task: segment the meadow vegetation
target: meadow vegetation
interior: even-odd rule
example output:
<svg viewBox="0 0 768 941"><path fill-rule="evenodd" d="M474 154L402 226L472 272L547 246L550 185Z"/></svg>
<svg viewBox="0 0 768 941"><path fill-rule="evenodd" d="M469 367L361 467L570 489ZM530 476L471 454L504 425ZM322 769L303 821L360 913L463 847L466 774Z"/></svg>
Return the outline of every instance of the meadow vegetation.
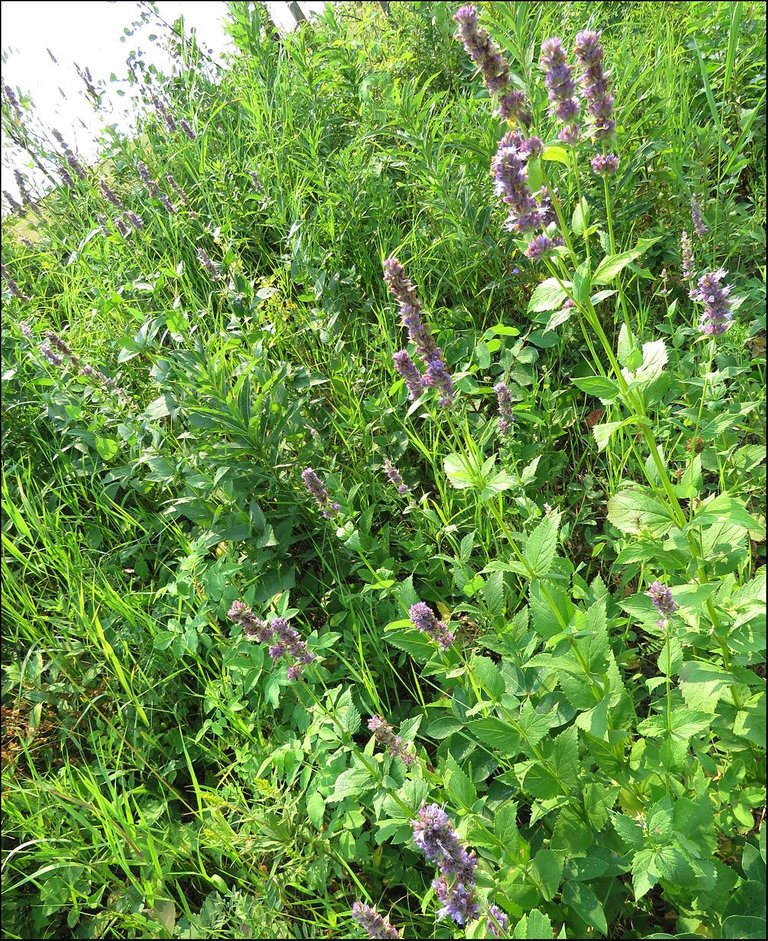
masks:
<svg viewBox="0 0 768 941"><path fill-rule="evenodd" d="M175 65L164 75L131 53L129 70L145 106L134 137L108 132L99 166L84 167L65 141L38 128L26 89L3 88L3 133L58 183L42 201L30 194L4 219L2 368L3 920L5 938L487 938L762 938L765 934L765 24L763 4L744 2L478 3L331 4L322 18L280 39L259 3L231 3L229 28L238 52L219 68L179 25L166 41ZM86 91L98 109L103 89L86 75Z"/></svg>

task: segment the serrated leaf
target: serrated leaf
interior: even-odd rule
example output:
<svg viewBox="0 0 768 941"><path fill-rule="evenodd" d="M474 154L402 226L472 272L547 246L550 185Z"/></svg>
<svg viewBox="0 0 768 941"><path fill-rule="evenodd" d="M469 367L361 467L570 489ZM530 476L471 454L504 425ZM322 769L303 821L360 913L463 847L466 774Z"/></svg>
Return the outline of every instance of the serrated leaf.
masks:
<svg viewBox="0 0 768 941"><path fill-rule="evenodd" d="M470 659L470 668L482 688L488 695L490 699L496 702L500 701L505 689L505 683L500 671L490 658L474 655Z"/></svg>
<svg viewBox="0 0 768 941"><path fill-rule="evenodd" d="M501 752L507 757L519 751L520 737L508 723L496 717L489 717L473 721L468 724L469 733L480 741Z"/></svg>
<svg viewBox="0 0 768 941"><path fill-rule="evenodd" d="M306 800L307 815L310 821L318 831L322 829L323 818L325 807L325 800L316 789L310 793Z"/></svg>
<svg viewBox="0 0 768 941"><path fill-rule="evenodd" d="M645 251L659 240L661 236L652 238L641 238L633 249L620 253L609 255L602 259L592 278L593 284L608 284L629 264L641 256Z"/></svg>
<svg viewBox="0 0 768 941"><path fill-rule="evenodd" d="M550 849L544 849L537 853L533 860L534 879L544 899L550 901L558 891L562 877L564 861L562 855Z"/></svg>
<svg viewBox="0 0 768 941"><path fill-rule="evenodd" d="M598 397L606 401L611 401L617 397L619 393L618 385L612 380L606 377L595 376L572 379L573 384L583 391L590 395Z"/></svg>
<svg viewBox="0 0 768 941"><path fill-rule="evenodd" d="M564 147L557 145L551 145L544 148L541 158L543 161L558 162L566 166L569 166L568 152Z"/></svg>
<svg viewBox="0 0 768 941"><path fill-rule="evenodd" d="M457 489L465 489L473 487L475 485L477 474L473 464L465 457L459 454L454 453L446 457L444 461L444 466L445 472L452 486Z"/></svg>
<svg viewBox="0 0 768 941"><path fill-rule="evenodd" d="M563 888L563 902L575 911L583 921L605 936L608 930L606 916L602 905L593 890L583 882L566 882Z"/></svg>
<svg viewBox="0 0 768 941"><path fill-rule="evenodd" d="M536 287L528 303L528 311L534 313L557 310L561 308L568 296L561 284L570 287L570 282L560 282L554 278L548 278Z"/></svg>
<svg viewBox="0 0 768 941"><path fill-rule="evenodd" d="M561 516L560 512L553 512L543 518L527 539L524 552L524 558L533 571L533 577L542 578L550 572L556 555L558 530Z"/></svg>
<svg viewBox="0 0 768 941"><path fill-rule="evenodd" d="M549 917L537 910L535 908L517 922L511 936L513 939L541 939L541 941L553 941L554 937L554 932Z"/></svg>
<svg viewBox="0 0 768 941"><path fill-rule="evenodd" d="M620 531L637 535L644 533L657 537L665 535L675 526L667 508L644 488L631 485L620 490L609 499L607 507L609 521Z"/></svg>
<svg viewBox="0 0 768 941"><path fill-rule="evenodd" d="M659 377L667 364L668 356L665 343L662 339L643 344L641 365L634 371L630 368L622 368L622 374L631 387L650 382ZM631 353L627 361L632 362Z"/></svg>

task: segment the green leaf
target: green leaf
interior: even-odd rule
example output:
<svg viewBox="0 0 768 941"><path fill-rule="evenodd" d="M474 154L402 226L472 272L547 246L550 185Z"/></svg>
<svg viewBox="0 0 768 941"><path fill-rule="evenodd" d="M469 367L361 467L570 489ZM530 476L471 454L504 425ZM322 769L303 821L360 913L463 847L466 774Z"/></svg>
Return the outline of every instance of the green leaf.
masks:
<svg viewBox="0 0 768 941"><path fill-rule="evenodd" d="M533 571L533 577L542 578L550 572L556 555L558 532L561 514L556 511L543 518L527 539L524 552L524 558Z"/></svg>
<svg viewBox="0 0 768 941"><path fill-rule="evenodd" d="M762 939L765 937L766 927L765 919L753 916L745 915L731 915L722 922L723 939Z"/></svg>
<svg viewBox="0 0 768 941"><path fill-rule="evenodd" d="M598 448L598 452L602 452L607 446L613 433L627 423L626 421L614 421L594 425L592 429Z"/></svg>
<svg viewBox="0 0 768 941"><path fill-rule="evenodd" d="M484 485L480 493L480 498L482 502L486 502L497 494L511 488L515 484L515 480L506 471L499 471L492 477L485 481Z"/></svg>
<svg viewBox="0 0 768 941"><path fill-rule="evenodd" d="M633 335L625 323L622 323L619 333L617 351L618 358L621 365L627 367L629 366L629 358L635 348L635 343Z"/></svg>
<svg viewBox="0 0 768 941"><path fill-rule="evenodd" d="M477 475L475 468L468 458L459 454L454 453L447 456L444 461L444 466L445 472L452 486L457 489L465 489L474 487Z"/></svg>
<svg viewBox="0 0 768 941"><path fill-rule="evenodd" d="M472 736L491 747L504 753L505 757L518 753L520 744L520 738L516 731L506 722L496 717L489 717L469 722L468 728Z"/></svg>
<svg viewBox="0 0 768 941"><path fill-rule="evenodd" d="M589 207L585 199L582 198L574 211L572 218L571 227L574 233L579 236L583 235L584 230L589 224Z"/></svg>
<svg viewBox="0 0 768 941"><path fill-rule="evenodd" d="M618 385L612 380L606 377L594 376L581 378L572 379L573 384L586 393L600 398L606 401L611 401L617 397L619 393Z"/></svg>
<svg viewBox="0 0 768 941"><path fill-rule="evenodd" d="M726 493L721 494L707 498L702 504L685 530L697 527L702 527L716 523L728 522L741 526L747 530L761 534L765 532L765 527L752 517L741 503L735 498Z"/></svg>
<svg viewBox="0 0 768 941"><path fill-rule="evenodd" d="M683 663L680 669L680 680L681 690L687 706L691 709L714 714L718 703L724 692L737 681L733 675L714 663L702 661L688 661Z"/></svg>
<svg viewBox="0 0 768 941"><path fill-rule="evenodd" d="M470 811L477 800L477 793L474 785L465 772L461 769L453 758L449 756L444 786L447 791L454 799L455 805L459 808Z"/></svg>
<svg viewBox="0 0 768 941"><path fill-rule="evenodd" d="M541 941L553 941L554 937L554 932L549 917L534 908L533 910L519 920L512 933L511 937L515 939L541 939Z"/></svg>
<svg viewBox="0 0 768 941"><path fill-rule="evenodd" d="M566 882L563 888L563 902L575 911L584 922L604 935L607 935L607 922L604 910L601 903L593 891L589 886L582 882Z"/></svg>
<svg viewBox="0 0 768 941"><path fill-rule="evenodd" d="M548 901L552 900L560 885L562 877L564 861L562 855L550 849L539 850L533 861L534 878L543 898Z"/></svg>
<svg viewBox="0 0 768 941"><path fill-rule="evenodd" d="M528 303L528 311L535 313L547 311L559 310L568 296L561 286L561 283L570 288L570 282L559 282L554 278L548 278L536 287Z"/></svg>
<svg viewBox="0 0 768 941"><path fill-rule="evenodd" d="M474 655L470 659L470 668L490 699L496 702L500 701L505 691L505 682L499 669L490 658Z"/></svg>
<svg viewBox="0 0 768 941"><path fill-rule="evenodd" d="M624 843L631 849L638 850L643 846L644 840L644 833L642 827L639 822L621 813L614 813L612 816L612 821L614 828Z"/></svg>
<svg viewBox="0 0 768 941"><path fill-rule="evenodd" d="M464 723L451 716L445 716L435 720L426 728L425 733L428 737L437 740L445 738L464 727Z"/></svg>
<svg viewBox="0 0 768 941"><path fill-rule="evenodd" d="M647 249L658 241L662 236L652 238L641 238L633 249L620 253L606 256L600 263L592 278L593 284L608 284L629 264L641 256Z"/></svg>
<svg viewBox="0 0 768 941"><path fill-rule="evenodd" d="M629 368L623 368L622 374L632 388L645 383L649 383L661 375L668 360L668 356L665 343L662 339L643 344L641 365L634 371ZM632 354L629 355L628 362L632 363Z"/></svg>
<svg viewBox="0 0 768 941"><path fill-rule="evenodd" d="M558 162L566 166L569 166L568 152L564 147L557 145L551 145L544 148L541 158L543 161Z"/></svg>
<svg viewBox="0 0 768 941"><path fill-rule="evenodd" d="M368 771L362 768L353 767L342 772L335 781L333 791L326 799L326 803L336 803L348 797L359 797L366 790L373 786L373 782Z"/></svg>
<svg viewBox="0 0 768 941"><path fill-rule="evenodd" d="M314 790L309 795L306 800L307 815L310 821L318 831L322 829L323 818L325 807L325 801L318 791Z"/></svg>
<svg viewBox="0 0 768 941"><path fill-rule="evenodd" d="M112 459L119 452L119 444L116 439L97 436L95 438L95 446L98 453L103 460L108 461Z"/></svg>
<svg viewBox="0 0 768 941"><path fill-rule="evenodd" d="M609 521L620 531L637 535L644 534L660 537L667 534L675 526L667 508L644 488L633 485L627 485L610 498L607 505Z"/></svg>
<svg viewBox="0 0 768 941"><path fill-rule="evenodd" d="M408 654L420 662L427 662L435 652L436 648L435 644L419 631L415 630L399 630L385 631L384 637L387 642Z"/></svg>

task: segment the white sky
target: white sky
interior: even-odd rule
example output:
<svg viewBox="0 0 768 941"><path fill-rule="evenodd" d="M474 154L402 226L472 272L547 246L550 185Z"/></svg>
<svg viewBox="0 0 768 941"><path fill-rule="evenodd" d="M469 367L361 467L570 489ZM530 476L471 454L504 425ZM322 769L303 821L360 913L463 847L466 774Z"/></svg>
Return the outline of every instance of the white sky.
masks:
<svg viewBox="0 0 768 941"><path fill-rule="evenodd" d="M145 61L167 68L167 60L155 43L148 41L149 28L120 42L124 29L138 17L140 4L132 0L73 2L38 0L1 0L3 59L2 80L19 94L32 96L37 116L45 127L58 129L72 148L87 162L96 158L98 132L104 124L115 123L122 129L128 129L131 110L128 99L115 94L118 88L128 89L127 85L109 82L111 72L121 79L127 75L126 58L131 49L143 49ZM194 26L201 49L213 51L213 59L233 46L222 25L228 8L223 0L160 0L158 6L161 17L171 24L182 14L188 30ZM21 160L7 148L3 149L1 188L19 197L12 170L17 166L27 174L34 189L39 176L28 169L28 158ZM102 113L96 113L87 98L84 85L75 68L75 63L90 70L95 84L105 81L107 91ZM271 15L280 29L291 28L294 22L285 2L266 3ZM323 10L324 2L302 2L300 6L306 15ZM54 65L46 49L51 50L59 63Z"/></svg>

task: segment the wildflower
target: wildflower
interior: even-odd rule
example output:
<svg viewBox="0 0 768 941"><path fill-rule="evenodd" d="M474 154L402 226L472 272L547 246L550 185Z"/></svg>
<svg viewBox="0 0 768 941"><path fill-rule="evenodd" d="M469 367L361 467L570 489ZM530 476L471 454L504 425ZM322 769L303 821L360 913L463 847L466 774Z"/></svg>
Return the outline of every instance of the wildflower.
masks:
<svg viewBox="0 0 768 941"><path fill-rule="evenodd" d="M656 580L650 585L649 590L645 592L646 596L650 597L654 606L663 618L658 622L659 626L663 626L667 620L679 607L672 597L670 589L660 581Z"/></svg>
<svg viewBox="0 0 768 941"><path fill-rule="evenodd" d="M125 214L130 224L136 231L140 231L144 226L142 219L138 215L131 211L129 211Z"/></svg>
<svg viewBox="0 0 768 941"><path fill-rule="evenodd" d="M533 237L525 251L526 256L532 260L537 260L551 252L556 245L556 241L544 234Z"/></svg>
<svg viewBox="0 0 768 941"><path fill-rule="evenodd" d="M661 296L667 296L670 294L671 290L669 286L669 280L670 282L669 274L666 268L663 268L661 272L660 278L662 287L658 290Z"/></svg>
<svg viewBox="0 0 768 941"><path fill-rule="evenodd" d="M10 106L14 112L15 117L19 122L23 122L23 113L18 99L14 91L7 84L3 84L3 90Z"/></svg>
<svg viewBox="0 0 768 941"><path fill-rule="evenodd" d="M728 298L731 290L730 286L720 286L720 282L725 276L727 272L722 269L717 271L705 273L698 281L698 289L692 297L704 304L704 311L701 318L699 328L705 335L720 335L727 330L732 319L732 315Z"/></svg>
<svg viewBox="0 0 768 941"><path fill-rule="evenodd" d="M611 176L616 174L619 164L619 160L618 156L610 154L600 154L591 159L591 166L594 173L601 176Z"/></svg>
<svg viewBox="0 0 768 941"><path fill-rule="evenodd" d="M499 928L506 931L508 920L507 916L497 905L490 905L488 911L488 916L486 924L488 932L494 937L498 937Z"/></svg>
<svg viewBox="0 0 768 941"><path fill-rule="evenodd" d="M22 206L16 200L11 193L3 189L3 195L12 213L13 212L18 212L22 210Z"/></svg>
<svg viewBox="0 0 768 941"><path fill-rule="evenodd" d="M257 172L255 170L251 170L249 173L253 187L256 192L262 192L263 188Z"/></svg>
<svg viewBox="0 0 768 941"><path fill-rule="evenodd" d="M114 221L115 227L120 235L124 238L129 234L129 230L128 226L125 221L122 217L116 217Z"/></svg>
<svg viewBox="0 0 768 941"><path fill-rule="evenodd" d="M550 113L565 123L579 114L579 101L574 95L575 89L571 69L566 62L566 52L560 39L553 37L544 41L541 46L540 65L547 73L545 80L549 98L551 102Z"/></svg>
<svg viewBox="0 0 768 941"><path fill-rule="evenodd" d="M171 173L167 173L166 179L182 202L185 203L188 201L188 197L184 189L180 186Z"/></svg>
<svg viewBox="0 0 768 941"><path fill-rule="evenodd" d="M407 484L404 483L402 476L398 468L394 466L389 459L385 459L384 464L385 472L389 480L396 489L399 494L404 495L409 492L409 488Z"/></svg>
<svg viewBox="0 0 768 941"><path fill-rule="evenodd" d="M495 181L494 188L496 193L510 209L505 225L509 229L522 233L537 228L541 223L541 210L529 187L525 155L520 151L525 139L519 133L513 131L506 134L501 138L497 151L491 162L491 173Z"/></svg>
<svg viewBox="0 0 768 941"><path fill-rule="evenodd" d="M695 260L691 241L686 231L682 231L681 236L682 277L691 283L695 276Z"/></svg>
<svg viewBox="0 0 768 941"><path fill-rule="evenodd" d="M65 185L72 191L75 191L75 185L74 180L67 170L61 165L58 170L60 176Z"/></svg>
<svg viewBox="0 0 768 941"><path fill-rule="evenodd" d="M501 433L505 435L509 432L514 421L510 391L505 383L499 382L494 387L497 396L499 413L498 426Z"/></svg>
<svg viewBox="0 0 768 941"><path fill-rule="evenodd" d="M391 924L387 918L379 914L376 909L360 902L354 902L351 912L354 918L371 939L398 939L402 937L399 931Z"/></svg>
<svg viewBox="0 0 768 941"><path fill-rule="evenodd" d="M377 742L390 750L391 755L396 758L400 758L405 765L411 765L415 757L407 753L401 737L395 735L393 729L382 717L375 715L368 722L368 728L374 735Z"/></svg>
<svg viewBox="0 0 768 941"><path fill-rule="evenodd" d="M459 8L453 18L458 25L456 38L462 41L465 50L482 74L486 86L491 94L502 91L509 84L509 69L505 60L484 28L479 26L476 6L467 5Z"/></svg>
<svg viewBox="0 0 768 941"><path fill-rule="evenodd" d="M316 659L315 655L308 651L307 646L295 629L290 626L284 617L276 617L270 624L255 616L250 608L241 601L237 600L232 603L227 616L242 627L247 637L260 643L271 644L268 651L273 661L287 655L291 656L295 661L288 669L287 674L289 680L294 681L301 675L304 666L311 663Z"/></svg>
<svg viewBox="0 0 768 941"><path fill-rule="evenodd" d="M603 69L604 50L600 41L600 32L583 31L577 34L574 47L574 52L583 70L580 78L580 82L586 99L592 136L596 138L606 138L614 131L616 123L612 116L614 99L608 92L607 76Z"/></svg>
<svg viewBox="0 0 768 941"><path fill-rule="evenodd" d="M437 348L429 328L422 320L422 307L413 282L406 278L404 269L396 257L390 257L384 261L384 279L390 292L398 300L403 326L407 329L409 338L416 346L419 354L423 360L429 359L434 353Z"/></svg>
<svg viewBox="0 0 768 941"><path fill-rule="evenodd" d="M167 128L170 132L174 132L176 129L176 123L168 111L164 103L157 97L152 98L156 110L165 123Z"/></svg>
<svg viewBox="0 0 768 941"><path fill-rule="evenodd" d="M435 349L430 358L426 361L427 369L423 379L424 385L437 389L440 394L439 405L446 407L452 404L454 395L451 376L449 372L442 353L439 349Z"/></svg>
<svg viewBox="0 0 768 941"><path fill-rule="evenodd" d="M26 179L19 169L14 169L14 176L24 207L31 209L38 217L41 217L41 212L32 196L31 192L27 186Z"/></svg>
<svg viewBox="0 0 768 941"><path fill-rule="evenodd" d="M426 603L418 602L409 608L409 617L416 628L434 640L443 651L448 649L454 642L455 634L449 630L445 622L439 621Z"/></svg>
<svg viewBox="0 0 768 941"><path fill-rule="evenodd" d="M53 365L60 368L63 364L63 358L57 354L53 352L48 342L46 342L41 345L40 350L44 357Z"/></svg>
<svg viewBox="0 0 768 941"><path fill-rule="evenodd" d="M518 149L519 154L525 159L528 159L541 156L544 151L544 145L540 138L535 135L530 138L523 140Z"/></svg>
<svg viewBox="0 0 768 941"><path fill-rule="evenodd" d="M179 123L182 130L189 140L193 141L196 140L197 136L196 132L192 129L191 125L185 120L183 118Z"/></svg>
<svg viewBox="0 0 768 941"><path fill-rule="evenodd" d="M118 209L122 211L124 208L122 203L119 198L103 179L101 179L98 184L101 192L110 203Z"/></svg>
<svg viewBox="0 0 768 941"><path fill-rule="evenodd" d="M8 271L8 270L4 264L0 266L0 272L5 280L9 291L11 295L23 301L29 301L30 298L21 292L17 284Z"/></svg>
<svg viewBox="0 0 768 941"><path fill-rule="evenodd" d="M424 381L417 367L406 350L400 350L393 355L394 364L397 371L404 379L409 392L409 399L416 400L422 392L425 385Z"/></svg>
<svg viewBox="0 0 768 941"><path fill-rule="evenodd" d="M202 247L197 247L197 255L200 262L210 277L214 280L220 280L221 277L213 262L206 252Z"/></svg>
<svg viewBox="0 0 768 941"><path fill-rule="evenodd" d="M437 864L441 876L432 883L436 895L444 903L438 917L450 916L457 924L465 924L479 915L479 907L475 895L475 870L478 860L464 848L445 811L437 803L421 806L416 820L412 821L414 841L427 859Z"/></svg>
<svg viewBox="0 0 768 941"><path fill-rule="evenodd" d="M504 120L517 120L519 124L525 127L529 126L532 118L524 91L512 90L502 95L500 99L496 114Z"/></svg>
<svg viewBox="0 0 768 941"><path fill-rule="evenodd" d="M557 137L563 142L571 146L575 146L580 141L580 127L576 124L570 124L563 127Z"/></svg>
<svg viewBox="0 0 768 941"><path fill-rule="evenodd" d="M86 173L82 166L76 158L58 130L54 129L52 132L54 137L63 149L67 163L81 180L86 178Z"/></svg>
<svg viewBox="0 0 768 941"><path fill-rule="evenodd" d="M18 325L20 331L25 338L25 339L30 340L34 339L34 335L32 329L30 325L27 321L21 321Z"/></svg>
<svg viewBox="0 0 768 941"><path fill-rule="evenodd" d="M328 519L337 514L340 509L340 504L331 501L327 490L315 472L312 468L306 468L302 473L302 478L305 485L310 494L314 497L325 518Z"/></svg>
<svg viewBox="0 0 768 941"><path fill-rule="evenodd" d="M71 367L79 372L79 374L96 381L105 388L113 392L127 404L133 406L130 397L122 387L118 386L114 379L110 378L100 370L83 363L79 355L75 353L67 343L52 330L47 330L44 334L48 343L52 344L64 359L53 365L60 365L64 361L68 361ZM48 359L53 362L50 356L44 352Z"/></svg>
<svg viewBox="0 0 768 941"><path fill-rule="evenodd" d="M694 231L698 238L702 238L710 231L704 221L701 212L701 207L695 195L692 195L691 200L691 212Z"/></svg>

